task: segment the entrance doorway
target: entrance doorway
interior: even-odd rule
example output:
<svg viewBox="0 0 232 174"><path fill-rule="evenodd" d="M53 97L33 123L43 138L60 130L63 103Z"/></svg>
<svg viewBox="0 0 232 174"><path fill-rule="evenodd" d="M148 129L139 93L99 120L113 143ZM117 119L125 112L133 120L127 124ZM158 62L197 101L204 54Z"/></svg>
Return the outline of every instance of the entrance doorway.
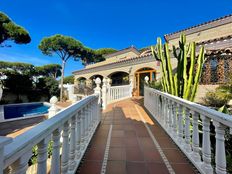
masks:
<svg viewBox="0 0 232 174"><path fill-rule="evenodd" d="M135 95L138 96L143 96L144 94L144 86L145 80L144 80L147 75L149 78L149 80L150 82L156 80L156 71L154 69L150 68L143 68L141 69L137 71L136 71L135 75L136 79L136 84Z"/></svg>

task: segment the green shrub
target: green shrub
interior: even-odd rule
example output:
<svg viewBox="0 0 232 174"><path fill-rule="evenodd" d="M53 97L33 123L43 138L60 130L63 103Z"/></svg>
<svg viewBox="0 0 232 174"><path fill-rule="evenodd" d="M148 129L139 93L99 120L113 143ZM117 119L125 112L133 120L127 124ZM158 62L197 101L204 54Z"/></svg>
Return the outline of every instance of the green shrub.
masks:
<svg viewBox="0 0 232 174"><path fill-rule="evenodd" d="M206 105L214 107L220 107L227 104L228 101L232 99L232 94L230 93L226 93L219 90L218 92L217 90L214 92L207 92L205 97L203 99Z"/></svg>
<svg viewBox="0 0 232 174"><path fill-rule="evenodd" d="M161 81L153 81L149 83L149 87L162 91L162 85Z"/></svg>

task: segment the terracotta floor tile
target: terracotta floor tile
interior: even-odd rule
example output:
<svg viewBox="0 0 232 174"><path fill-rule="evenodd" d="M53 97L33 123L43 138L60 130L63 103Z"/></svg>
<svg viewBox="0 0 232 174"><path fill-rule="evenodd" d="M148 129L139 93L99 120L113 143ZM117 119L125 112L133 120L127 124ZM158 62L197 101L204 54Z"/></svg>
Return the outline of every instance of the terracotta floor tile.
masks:
<svg viewBox="0 0 232 174"><path fill-rule="evenodd" d="M131 138L126 138L124 139L125 143L125 146L130 147L139 147L139 146L138 142L137 137L129 137Z"/></svg>
<svg viewBox="0 0 232 174"><path fill-rule="evenodd" d="M122 160L120 161L126 160L126 153L125 148L115 147L111 147L109 151L108 161L109 160Z"/></svg>
<svg viewBox="0 0 232 174"><path fill-rule="evenodd" d="M151 162L153 163L147 163L148 174L169 174L168 170L165 165L164 163L157 163ZM185 173L186 172L182 173L185 174ZM176 174L178 174L177 172ZM180 172L179 174L181 174Z"/></svg>
<svg viewBox="0 0 232 174"><path fill-rule="evenodd" d="M76 173L85 174L100 174L101 170L102 164L101 162L91 161L85 161L83 165L83 167L82 165L79 172Z"/></svg>
<svg viewBox="0 0 232 174"><path fill-rule="evenodd" d="M194 174L197 172L193 169L192 165L188 164L171 164L172 167L177 174L180 173L182 173L184 171L185 174Z"/></svg>
<svg viewBox="0 0 232 174"><path fill-rule="evenodd" d="M126 162L124 161L108 161L107 163L106 174L126 174Z"/></svg>
<svg viewBox="0 0 232 174"><path fill-rule="evenodd" d="M111 140L110 147L124 147L125 145L125 143L124 138L120 137L112 137Z"/></svg>
<svg viewBox="0 0 232 174"><path fill-rule="evenodd" d="M157 149L153 148L149 148L145 149L142 151L145 161L150 162L159 162L163 163L163 161Z"/></svg>
<svg viewBox="0 0 232 174"><path fill-rule="evenodd" d="M124 130L113 130L112 133L112 137L124 137Z"/></svg>
<svg viewBox="0 0 232 174"><path fill-rule="evenodd" d="M126 160L129 161L144 161L144 157L141 151L138 147L126 147Z"/></svg>
<svg viewBox="0 0 232 174"><path fill-rule="evenodd" d="M167 158L170 163L188 163L187 161L182 154L179 149L163 149L163 151L165 154Z"/></svg>
<svg viewBox="0 0 232 174"><path fill-rule="evenodd" d="M136 131L132 130L125 130L125 138L129 138L137 136L136 135Z"/></svg>
<svg viewBox="0 0 232 174"><path fill-rule="evenodd" d="M157 140L173 168L177 174L188 173L194 173L194 168L188 162L171 139L154 119L152 120L141 106L141 99L132 98L132 99L125 100L109 105L102 116L102 121L96 132L90 145L90 149L86 152L84 164L81 168L81 173L95 174L100 173L101 165L104 155L106 143L110 127L110 124L113 124L113 128L111 136L110 146L106 171L107 174L164 174L169 173L150 136L140 117L141 113L154 136ZM137 112L138 108L140 113Z"/></svg>
<svg viewBox="0 0 232 174"><path fill-rule="evenodd" d="M169 148L176 148L176 146L174 142L168 137L161 137L163 138L159 137L161 138L157 138L157 140L159 144L162 148L162 149Z"/></svg>
<svg viewBox="0 0 232 174"><path fill-rule="evenodd" d="M150 148L155 148L155 145L150 137L140 137L138 138L139 142L139 143L141 147L141 148L145 149Z"/></svg>
<svg viewBox="0 0 232 174"><path fill-rule="evenodd" d="M87 160L102 161L104 157L104 153L105 149L103 148L99 149L101 148L91 148L87 151L86 156L86 160Z"/></svg>
<svg viewBox="0 0 232 174"><path fill-rule="evenodd" d="M126 164L126 168L127 174L147 174L147 171L145 163L131 162L127 162Z"/></svg>

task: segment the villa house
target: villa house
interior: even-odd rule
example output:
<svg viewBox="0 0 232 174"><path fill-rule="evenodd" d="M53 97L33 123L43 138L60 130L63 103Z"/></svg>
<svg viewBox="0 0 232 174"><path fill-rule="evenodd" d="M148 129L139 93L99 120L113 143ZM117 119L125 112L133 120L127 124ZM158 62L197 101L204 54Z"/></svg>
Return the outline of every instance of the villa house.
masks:
<svg viewBox="0 0 232 174"><path fill-rule="evenodd" d="M201 82L204 86L200 86L199 91L197 96L201 96L209 89L214 89L218 84L225 83L228 79L227 73L232 72L232 15L228 15L223 17L194 26L183 30L168 34L164 36L165 40L172 46L173 45L178 46L179 37L181 33L185 33L188 42L196 41L198 47L203 45L206 49L206 63L205 61ZM133 46L105 56L106 60L95 64L88 65L84 69L73 72L75 76L75 84L77 85L84 81L89 88L93 87L93 81L96 77L105 78L110 78L112 82L112 85L122 85L132 83L134 90L134 95L138 96L143 94L143 89L144 77L148 76L150 81L159 79L162 75L160 64L152 55L149 49L143 52L140 52ZM176 66L177 60L173 57L171 62L174 69Z"/></svg>

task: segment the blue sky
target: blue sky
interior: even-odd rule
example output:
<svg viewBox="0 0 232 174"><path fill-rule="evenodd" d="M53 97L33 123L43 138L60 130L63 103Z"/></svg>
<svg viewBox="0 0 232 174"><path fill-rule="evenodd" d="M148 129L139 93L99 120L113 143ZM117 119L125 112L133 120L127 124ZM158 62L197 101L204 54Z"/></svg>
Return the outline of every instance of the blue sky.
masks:
<svg viewBox="0 0 232 174"><path fill-rule="evenodd" d="M26 45L14 45L10 48L0 48L0 60L9 61L18 61L30 63L37 65L41 65L51 63L60 63L59 57L49 57L43 55L37 47L43 37L53 35L58 33L71 36L79 40L85 45L95 49L105 47L109 47L117 49L121 49L133 45L140 48L156 43L156 37L182 29L232 13L232 0L203 0L185 1L181 0L177 1L169 0L113 0L36 0L0 0L0 11L4 12L18 24L22 26L28 30L32 38L31 43ZM75 62L71 60L66 65L65 75L69 75L75 70L83 68L80 62Z"/></svg>

